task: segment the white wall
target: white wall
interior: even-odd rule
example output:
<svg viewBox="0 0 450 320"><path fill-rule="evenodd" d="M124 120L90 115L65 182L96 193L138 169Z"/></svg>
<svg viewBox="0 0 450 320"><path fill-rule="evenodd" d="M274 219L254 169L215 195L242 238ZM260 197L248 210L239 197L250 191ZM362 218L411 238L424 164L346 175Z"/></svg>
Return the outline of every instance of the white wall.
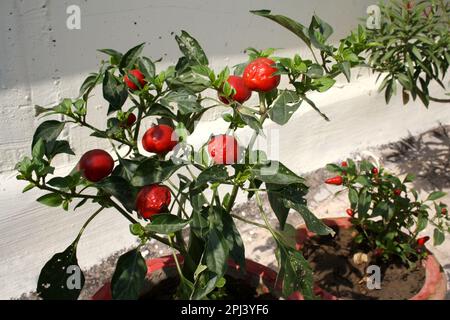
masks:
<svg viewBox="0 0 450 320"><path fill-rule="evenodd" d="M179 53L171 32L186 30L198 39L209 56L212 66L218 69L227 64L231 66L244 60L243 50L250 46L260 48L272 47L283 48L279 54L307 53L296 37L274 23L247 13L251 9L269 8L278 13L285 14L307 24L314 11L336 28L335 40L346 34L357 24L357 19L365 14L366 7L376 1L341 0L301 1L201 1L145 0L111 1L3 0L0 4L0 267L0 298L14 297L34 289L40 268L51 255L65 248L73 239L93 208L87 207L73 213L41 206L35 202L39 192L19 193L24 184L15 180L14 165L24 154L28 154L32 135L39 122L34 117L33 105L37 104L47 106L57 103L62 97L76 97L80 85L88 73L96 70L102 55L96 52L96 48L112 48L123 51L138 43L145 41L149 43L144 52L155 59L163 57L161 68L176 61ZM301 107L294 120L280 130L280 159L298 172L306 172L343 157L356 150L396 140L412 132L421 132L441 122L450 122L450 108L442 105L431 105L428 111L417 103L402 107L398 97L389 107L385 106L383 97L376 94L375 77L370 77L366 69L349 85L342 81L328 93L310 96L333 121L326 123L305 105ZM88 228L79 246L79 260L82 267L88 267L116 250L132 244L133 239L128 233L128 223L113 210L101 214ZM65 131L77 155L100 144L80 128L71 128ZM101 100L101 93L97 90L89 120L101 127L105 125L106 104ZM81 8L81 30L67 30L66 25L66 7L77 3ZM217 114L209 114L205 122L201 123L196 141L201 141L213 131L221 128L220 120L213 121ZM76 157L61 156L58 160L60 172L69 170L76 161Z"/></svg>

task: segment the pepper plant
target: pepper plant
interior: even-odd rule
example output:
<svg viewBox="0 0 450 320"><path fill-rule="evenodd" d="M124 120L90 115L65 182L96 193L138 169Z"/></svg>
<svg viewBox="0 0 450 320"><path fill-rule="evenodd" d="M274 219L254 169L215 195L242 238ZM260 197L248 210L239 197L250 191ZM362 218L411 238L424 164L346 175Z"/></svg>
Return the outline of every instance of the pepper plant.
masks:
<svg viewBox="0 0 450 320"><path fill-rule="evenodd" d="M31 157L24 157L17 165L18 179L29 182L23 192L36 188L47 192L36 200L45 205L75 210L89 202L99 207L85 223L73 243L64 251L53 256L44 266L39 277L37 291L43 299L78 298L81 289L68 289L67 284L69 266L77 265L77 245L87 225L106 208L114 209L130 222L130 231L139 241L139 245L119 258L112 280L111 288L113 299L137 299L142 290L147 268L139 248L152 238L172 247L180 280L175 299L201 299L214 298L219 287L223 287L229 259L234 260L245 273L245 251L242 239L235 223L236 219L267 229L272 235L277 247L276 252L279 264L278 282L282 288L282 296L286 297L298 290L308 299L314 299L311 270L301 253L297 251L286 230L286 219L291 209L301 214L310 230L322 235L333 233L308 208L304 197L308 190L303 179L278 161L269 160L263 151L254 148L255 140L264 133L263 124L267 119L285 125L304 100L326 118L306 95L313 91L324 92L335 83L334 77L342 72L349 77L350 68L363 59L351 53L353 46L345 40L337 50L326 42L333 29L315 15L308 30L287 17L275 16L293 31L323 58L322 63L305 59L298 55L292 58L272 57L273 49L264 50L248 49L249 61L234 67L234 76L228 67L218 72L211 69L206 55L197 41L185 31L175 37L182 55L176 64L158 72L154 61L142 54L144 43L132 48L124 54L112 49L98 50L110 57L102 62L98 72L90 74L83 83L78 98L65 100L50 108L36 106L36 114L46 118L57 115L58 119L45 120L36 129L31 146ZM91 131L91 137L108 140L111 152L95 149L82 154L77 165L67 176L54 175L53 160L63 153L74 155L68 141L58 139L63 128L80 125ZM230 125L225 133L211 137L199 148L194 148L188 141L205 111L217 107L227 108L223 118ZM108 105L105 128L97 128L88 121L90 96L98 85ZM232 212L239 191L255 198L264 224L246 219ZM265 193L270 203L280 226L271 225L261 199ZM238 137L243 127L250 127L253 131L249 145L240 145ZM290 89L277 89L282 76L289 79ZM258 92L258 104L248 103L253 90ZM145 119L155 122L150 128L144 128ZM271 17L267 11L259 11L260 15ZM331 56L336 60L330 67L329 61Z"/></svg>
<svg viewBox="0 0 450 320"><path fill-rule="evenodd" d="M330 172L339 174L326 180L326 184L342 185L347 192L350 206L345 212L351 217L351 221L357 233L353 239L354 244L366 252L374 260L380 259L386 262L391 262L397 258L407 265L412 265L427 255L424 245L429 239L428 235L421 237L420 233L430 224L434 227L433 240L435 246L440 245L445 239L445 234L450 232L450 220L447 205L438 200L447 194L441 191L436 191L429 194L425 200L421 199L417 190L408 186L415 179L414 175L408 174L402 179L390 173L386 169L366 160L357 163L349 159L341 164L328 164L327 168Z"/></svg>
<svg viewBox="0 0 450 320"><path fill-rule="evenodd" d="M430 101L445 103L450 102L449 98L430 96L429 87L432 83L437 83L445 92L447 86L444 82L450 62L450 38L449 34L450 22L450 5L448 1L438 0L410 1L402 0L391 0L379 3L381 18L380 29L366 29L366 43L364 51L368 58L368 64L374 73L378 73L378 78L384 77L379 87L380 92L384 91L386 104L400 87L403 99L403 104L407 104L411 97L414 101L418 97L425 106L429 105Z"/></svg>

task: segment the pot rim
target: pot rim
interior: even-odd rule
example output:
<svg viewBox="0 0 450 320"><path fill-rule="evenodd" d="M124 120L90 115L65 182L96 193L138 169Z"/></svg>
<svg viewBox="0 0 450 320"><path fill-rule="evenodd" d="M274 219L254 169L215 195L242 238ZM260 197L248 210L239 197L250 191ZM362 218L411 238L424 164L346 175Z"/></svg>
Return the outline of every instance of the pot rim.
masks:
<svg viewBox="0 0 450 320"><path fill-rule="evenodd" d="M447 289L447 285L446 276L441 266L434 255L427 249L428 256L422 261L422 265L425 269L425 281L420 291L407 300L445 300ZM335 226L346 229L353 226L349 217L334 217L328 218L329 217L320 219L328 226ZM303 240L314 235L314 233L309 231L306 226L306 224L301 224L296 227L297 235L296 239L297 243L297 249L301 250ZM325 290L321 289L325 296L331 297L334 299L340 299ZM307 232L302 232L303 230Z"/></svg>
<svg viewBox="0 0 450 320"><path fill-rule="evenodd" d="M257 276L263 281L265 286L272 292L277 292L277 272L272 269L257 262L246 258L246 270L247 274ZM146 259L147 271L146 277L149 277L154 272L167 268L176 268L176 264L173 255L169 255L161 257ZM109 280L103 284L91 298L91 300L112 300L111 286L111 282ZM228 265L230 269L238 271L241 267L234 262L235 261L229 260ZM181 255L177 255L177 258L181 264L184 260Z"/></svg>

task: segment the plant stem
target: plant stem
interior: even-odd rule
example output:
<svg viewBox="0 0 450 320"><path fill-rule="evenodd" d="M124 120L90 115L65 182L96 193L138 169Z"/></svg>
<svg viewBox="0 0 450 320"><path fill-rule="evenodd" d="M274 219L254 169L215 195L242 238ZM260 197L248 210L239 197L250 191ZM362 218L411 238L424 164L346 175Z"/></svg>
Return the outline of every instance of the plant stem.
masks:
<svg viewBox="0 0 450 320"><path fill-rule="evenodd" d="M176 268L180 277L181 280L185 279L184 278L181 268L179 263L178 258L174 250L172 250L172 254L174 258L176 264ZM174 245L174 244L170 235L169 234L168 238L170 245L173 249Z"/></svg>
<svg viewBox="0 0 450 320"><path fill-rule="evenodd" d="M45 190L50 191L54 193L57 193L67 198L74 198L93 199L98 199L99 197L91 195L87 195L72 193L65 192L51 187L49 187L46 185L41 184L37 181L33 180L30 180L31 182L35 184L36 187L42 190Z"/></svg>
<svg viewBox="0 0 450 320"><path fill-rule="evenodd" d="M95 132L99 133L103 133L103 131L87 123L86 121L82 120L78 120L78 123L90 129ZM112 137L111 138L111 139L121 143L127 145L131 147L133 147L133 145L129 142L125 140L120 139Z"/></svg>
<svg viewBox="0 0 450 320"><path fill-rule="evenodd" d="M138 147L137 140L139 133L141 123L143 114L143 110L144 106L142 104L142 100L141 103L138 104L138 113L135 130L134 129L133 142L133 150L135 150L135 153L138 153Z"/></svg>
<svg viewBox="0 0 450 320"><path fill-rule="evenodd" d="M234 185L230 197L226 210L226 212L231 213L231 211L234 205L234 203L236 199L238 193L239 187L238 185Z"/></svg>
<svg viewBox="0 0 450 320"><path fill-rule="evenodd" d="M266 226L268 231L270 231L272 235L275 239L278 239L277 232L273 229L265 212L263 207L261 198L260 197L258 192L255 192L255 196L258 208Z"/></svg>
<svg viewBox="0 0 450 320"><path fill-rule="evenodd" d="M264 229L269 230L267 226L264 225L247 219L242 217L235 214L229 214L233 217L246 223L251 224Z"/></svg>
<svg viewBox="0 0 450 320"><path fill-rule="evenodd" d="M88 220L84 223L77 236L77 237L74 242L75 246L76 247L80 239L82 234L89 223L104 209L104 207L100 207L99 209L92 214Z"/></svg>
<svg viewBox="0 0 450 320"><path fill-rule="evenodd" d="M265 97L264 93L260 92L258 94L260 103L259 110L260 115L263 115L267 112L267 108L266 104Z"/></svg>

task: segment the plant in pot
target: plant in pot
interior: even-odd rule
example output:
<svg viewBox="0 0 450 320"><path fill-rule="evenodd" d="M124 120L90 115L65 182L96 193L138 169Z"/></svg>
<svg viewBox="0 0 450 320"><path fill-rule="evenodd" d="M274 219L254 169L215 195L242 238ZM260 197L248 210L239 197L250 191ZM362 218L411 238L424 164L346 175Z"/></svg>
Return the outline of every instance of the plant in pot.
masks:
<svg viewBox="0 0 450 320"><path fill-rule="evenodd" d="M442 269L432 254L426 249L425 244L431 237L420 234L429 225L434 226L433 239L434 245L440 245L445 239L445 234L450 232L450 221L447 205L439 201L446 193L439 191L432 192L422 201L418 191L407 186L415 179L410 173L402 179L388 172L384 168L366 160L356 163L350 159L338 165L334 164L327 165L328 170L337 175L326 180L327 184L343 187L339 192L347 191L350 205L346 212L348 217L322 220L336 231L336 238L316 237L304 228L299 229L298 242L304 255L312 265L315 272L315 279L320 287L337 298L354 299L444 299L446 292L446 280ZM373 281L379 281L377 286L370 285ZM379 279L373 277L374 272L378 272Z"/></svg>
<svg viewBox="0 0 450 320"><path fill-rule="evenodd" d="M448 103L450 99L443 97L436 97L429 93L429 87L432 83L436 83L445 91L447 87L444 82L450 62L450 38L449 34L450 18L450 4L446 1L441 0L423 1L392 0L380 3L381 19L379 28L370 29L364 26L366 35L366 43L364 51L368 58L367 62L373 72L378 74L378 78L384 76L379 88L380 92L384 91L387 104L396 92L398 85L401 89L403 102L406 105L412 96L413 101L418 97L425 106L429 105L430 101Z"/></svg>
<svg viewBox="0 0 450 320"><path fill-rule="evenodd" d="M338 49L348 53L335 61L324 61L320 64L296 55L292 58L271 57L273 50L260 51L249 48L249 61L235 67L233 76L228 67L217 73L208 66L208 58L196 40L184 31L175 37L183 55L175 65L157 73L154 61L142 55L143 43L123 53L110 49L99 50L110 58L102 62L99 71L89 75L81 86L79 98L64 100L56 106L47 108L36 106L37 115L47 117L57 115L59 120L46 120L39 125L33 136L31 157L24 157L17 165L18 179L29 182L23 192L36 188L47 192L36 200L48 206L75 210L89 202L98 208L84 224L75 240L62 252L55 254L42 268L36 290L43 299L77 299L84 284L82 271L76 287L71 281L76 281L68 271L78 267L77 246L87 225L106 208L115 210L130 222L130 232L137 237L139 245L119 258L111 281L96 298L135 299L154 292L165 273L171 271L173 290L162 294L175 299L209 299L229 297L234 286L244 286L249 280L256 291L262 273L272 297L288 297L299 290L306 299L314 298L311 270L286 230L286 218L291 208L301 214L311 230L322 235L333 233L308 208L304 197L308 189L302 178L277 161L268 160L263 151L254 149L255 140L263 133L263 123L269 119L283 126L304 101L326 118L306 95L312 91L324 92L335 83L334 77L341 73L348 74L351 67L357 65L362 58L349 54L352 49L344 40ZM279 267L278 275L269 269L245 259L244 245L235 223L235 218L266 229L271 233L276 244ZM75 155L68 141L58 139L63 129L79 125L91 131L91 136L110 143L112 153L97 148L81 155L75 168L68 175L56 176L53 160L61 154ZM228 108L223 117L228 124L227 132L206 139L201 147L196 149L188 141L205 111L217 107ZM90 109L88 102L93 90L99 85L108 104L105 129L96 127L89 121ZM238 192L243 192L256 199L264 225L232 213ZM315 15L309 29L321 56L326 56L325 50L338 50L325 42L333 29ZM145 262L139 249L151 239L155 239L173 248L173 256ZM272 226L262 205L262 194L267 194L280 226ZM236 138L245 126L253 130L249 145L242 146ZM291 88L283 90L277 88L281 77L288 78ZM251 105L248 101L253 91L258 92L258 105ZM156 123L149 127L143 127L150 118Z"/></svg>

